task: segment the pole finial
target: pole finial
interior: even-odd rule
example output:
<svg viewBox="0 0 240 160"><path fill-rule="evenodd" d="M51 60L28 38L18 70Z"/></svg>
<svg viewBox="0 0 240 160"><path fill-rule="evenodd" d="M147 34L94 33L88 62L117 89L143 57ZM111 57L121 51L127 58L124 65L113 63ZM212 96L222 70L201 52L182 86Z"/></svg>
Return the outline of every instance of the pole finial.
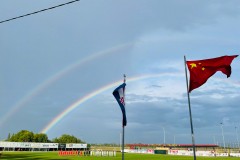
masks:
<svg viewBox="0 0 240 160"><path fill-rule="evenodd" d="M126 81L126 75L125 74L123 75L124 79L124 84Z"/></svg>

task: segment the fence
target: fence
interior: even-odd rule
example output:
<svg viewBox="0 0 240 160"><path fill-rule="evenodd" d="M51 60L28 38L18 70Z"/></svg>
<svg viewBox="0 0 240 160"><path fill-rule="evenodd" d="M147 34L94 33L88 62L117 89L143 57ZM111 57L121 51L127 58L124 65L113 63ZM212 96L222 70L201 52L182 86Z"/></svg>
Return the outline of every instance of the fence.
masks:
<svg viewBox="0 0 240 160"><path fill-rule="evenodd" d="M108 157L112 156L116 156L116 151L104 151L100 150L86 151L73 150L71 151L59 151L58 154L60 156L108 156L106 157L110 156Z"/></svg>
<svg viewBox="0 0 240 160"><path fill-rule="evenodd" d="M92 150L90 153L91 156L116 156L116 151L108 151L96 150Z"/></svg>
<svg viewBox="0 0 240 160"><path fill-rule="evenodd" d="M196 151L196 155L198 156L202 156L215 157L213 156L218 157L240 157L240 153L234 153L230 152L230 149L227 153L226 149L225 151L221 151L219 150L215 151L211 150L213 151ZM175 150L169 150L168 154L173 155L178 155L191 156L193 155L193 151L183 150L179 150L173 149Z"/></svg>

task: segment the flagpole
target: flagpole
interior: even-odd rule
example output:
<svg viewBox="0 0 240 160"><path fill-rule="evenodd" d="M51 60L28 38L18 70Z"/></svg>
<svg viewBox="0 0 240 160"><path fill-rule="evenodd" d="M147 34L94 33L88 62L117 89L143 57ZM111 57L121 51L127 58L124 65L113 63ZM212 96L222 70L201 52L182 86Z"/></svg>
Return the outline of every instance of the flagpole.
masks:
<svg viewBox="0 0 240 160"><path fill-rule="evenodd" d="M122 160L124 160L124 139L125 129L124 131L125 128L123 124L122 126ZM126 80L126 75L125 74L123 75L124 79L123 81L125 84ZM123 97L124 95L124 101L126 107L125 98L125 91L124 93Z"/></svg>
<svg viewBox="0 0 240 160"><path fill-rule="evenodd" d="M190 99L189 89L187 72L186 63L186 58L184 54L184 61L185 71L186 79L187 91L188 99L189 113L190 118L191 132L192 140L193 150L194 160L196 160L196 155L195 144L194 133L193 129L192 116L191 110Z"/></svg>
<svg viewBox="0 0 240 160"><path fill-rule="evenodd" d="M124 160L124 126L123 124L122 133L122 160Z"/></svg>

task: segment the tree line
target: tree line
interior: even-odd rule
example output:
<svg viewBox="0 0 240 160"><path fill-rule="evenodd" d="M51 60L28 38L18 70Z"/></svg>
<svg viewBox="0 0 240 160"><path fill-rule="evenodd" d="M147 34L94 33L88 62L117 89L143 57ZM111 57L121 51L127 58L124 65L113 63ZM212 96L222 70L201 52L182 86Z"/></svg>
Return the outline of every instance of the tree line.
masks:
<svg viewBox="0 0 240 160"><path fill-rule="evenodd" d="M13 142L30 142L47 143L85 143L85 142L78 138L72 135L64 134L59 137L57 137L51 140L49 140L47 134L43 133L34 133L30 131L26 130L22 130L15 134L14 133L12 134L9 133L6 141Z"/></svg>

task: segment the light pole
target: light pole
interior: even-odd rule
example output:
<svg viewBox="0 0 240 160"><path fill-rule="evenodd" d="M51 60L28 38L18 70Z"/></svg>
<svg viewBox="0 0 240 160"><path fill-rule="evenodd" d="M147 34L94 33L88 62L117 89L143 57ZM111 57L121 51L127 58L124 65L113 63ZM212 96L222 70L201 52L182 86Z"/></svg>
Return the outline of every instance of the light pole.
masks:
<svg viewBox="0 0 240 160"><path fill-rule="evenodd" d="M239 141L238 136L237 127L235 127L235 129L237 141L238 149L239 147Z"/></svg>
<svg viewBox="0 0 240 160"><path fill-rule="evenodd" d="M174 146L176 143L175 142L175 138L176 138L174 134Z"/></svg>
<svg viewBox="0 0 240 160"><path fill-rule="evenodd" d="M221 121L220 125L221 123L222 134L223 140L224 148L225 150L225 142L223 130L223 123Z"/></svg>
<svg viewBox="0 0 240 160"><path fill-rule="evenodd" d="M164 146L165 144L165 129L166 128L162 127L164 135Z"/></svg>
<svg viewBox="0 0 240 160"><path fill-rule="evenodd" d="M214 144L216 145L216 142L215 135L213 135Z"/></svg>

